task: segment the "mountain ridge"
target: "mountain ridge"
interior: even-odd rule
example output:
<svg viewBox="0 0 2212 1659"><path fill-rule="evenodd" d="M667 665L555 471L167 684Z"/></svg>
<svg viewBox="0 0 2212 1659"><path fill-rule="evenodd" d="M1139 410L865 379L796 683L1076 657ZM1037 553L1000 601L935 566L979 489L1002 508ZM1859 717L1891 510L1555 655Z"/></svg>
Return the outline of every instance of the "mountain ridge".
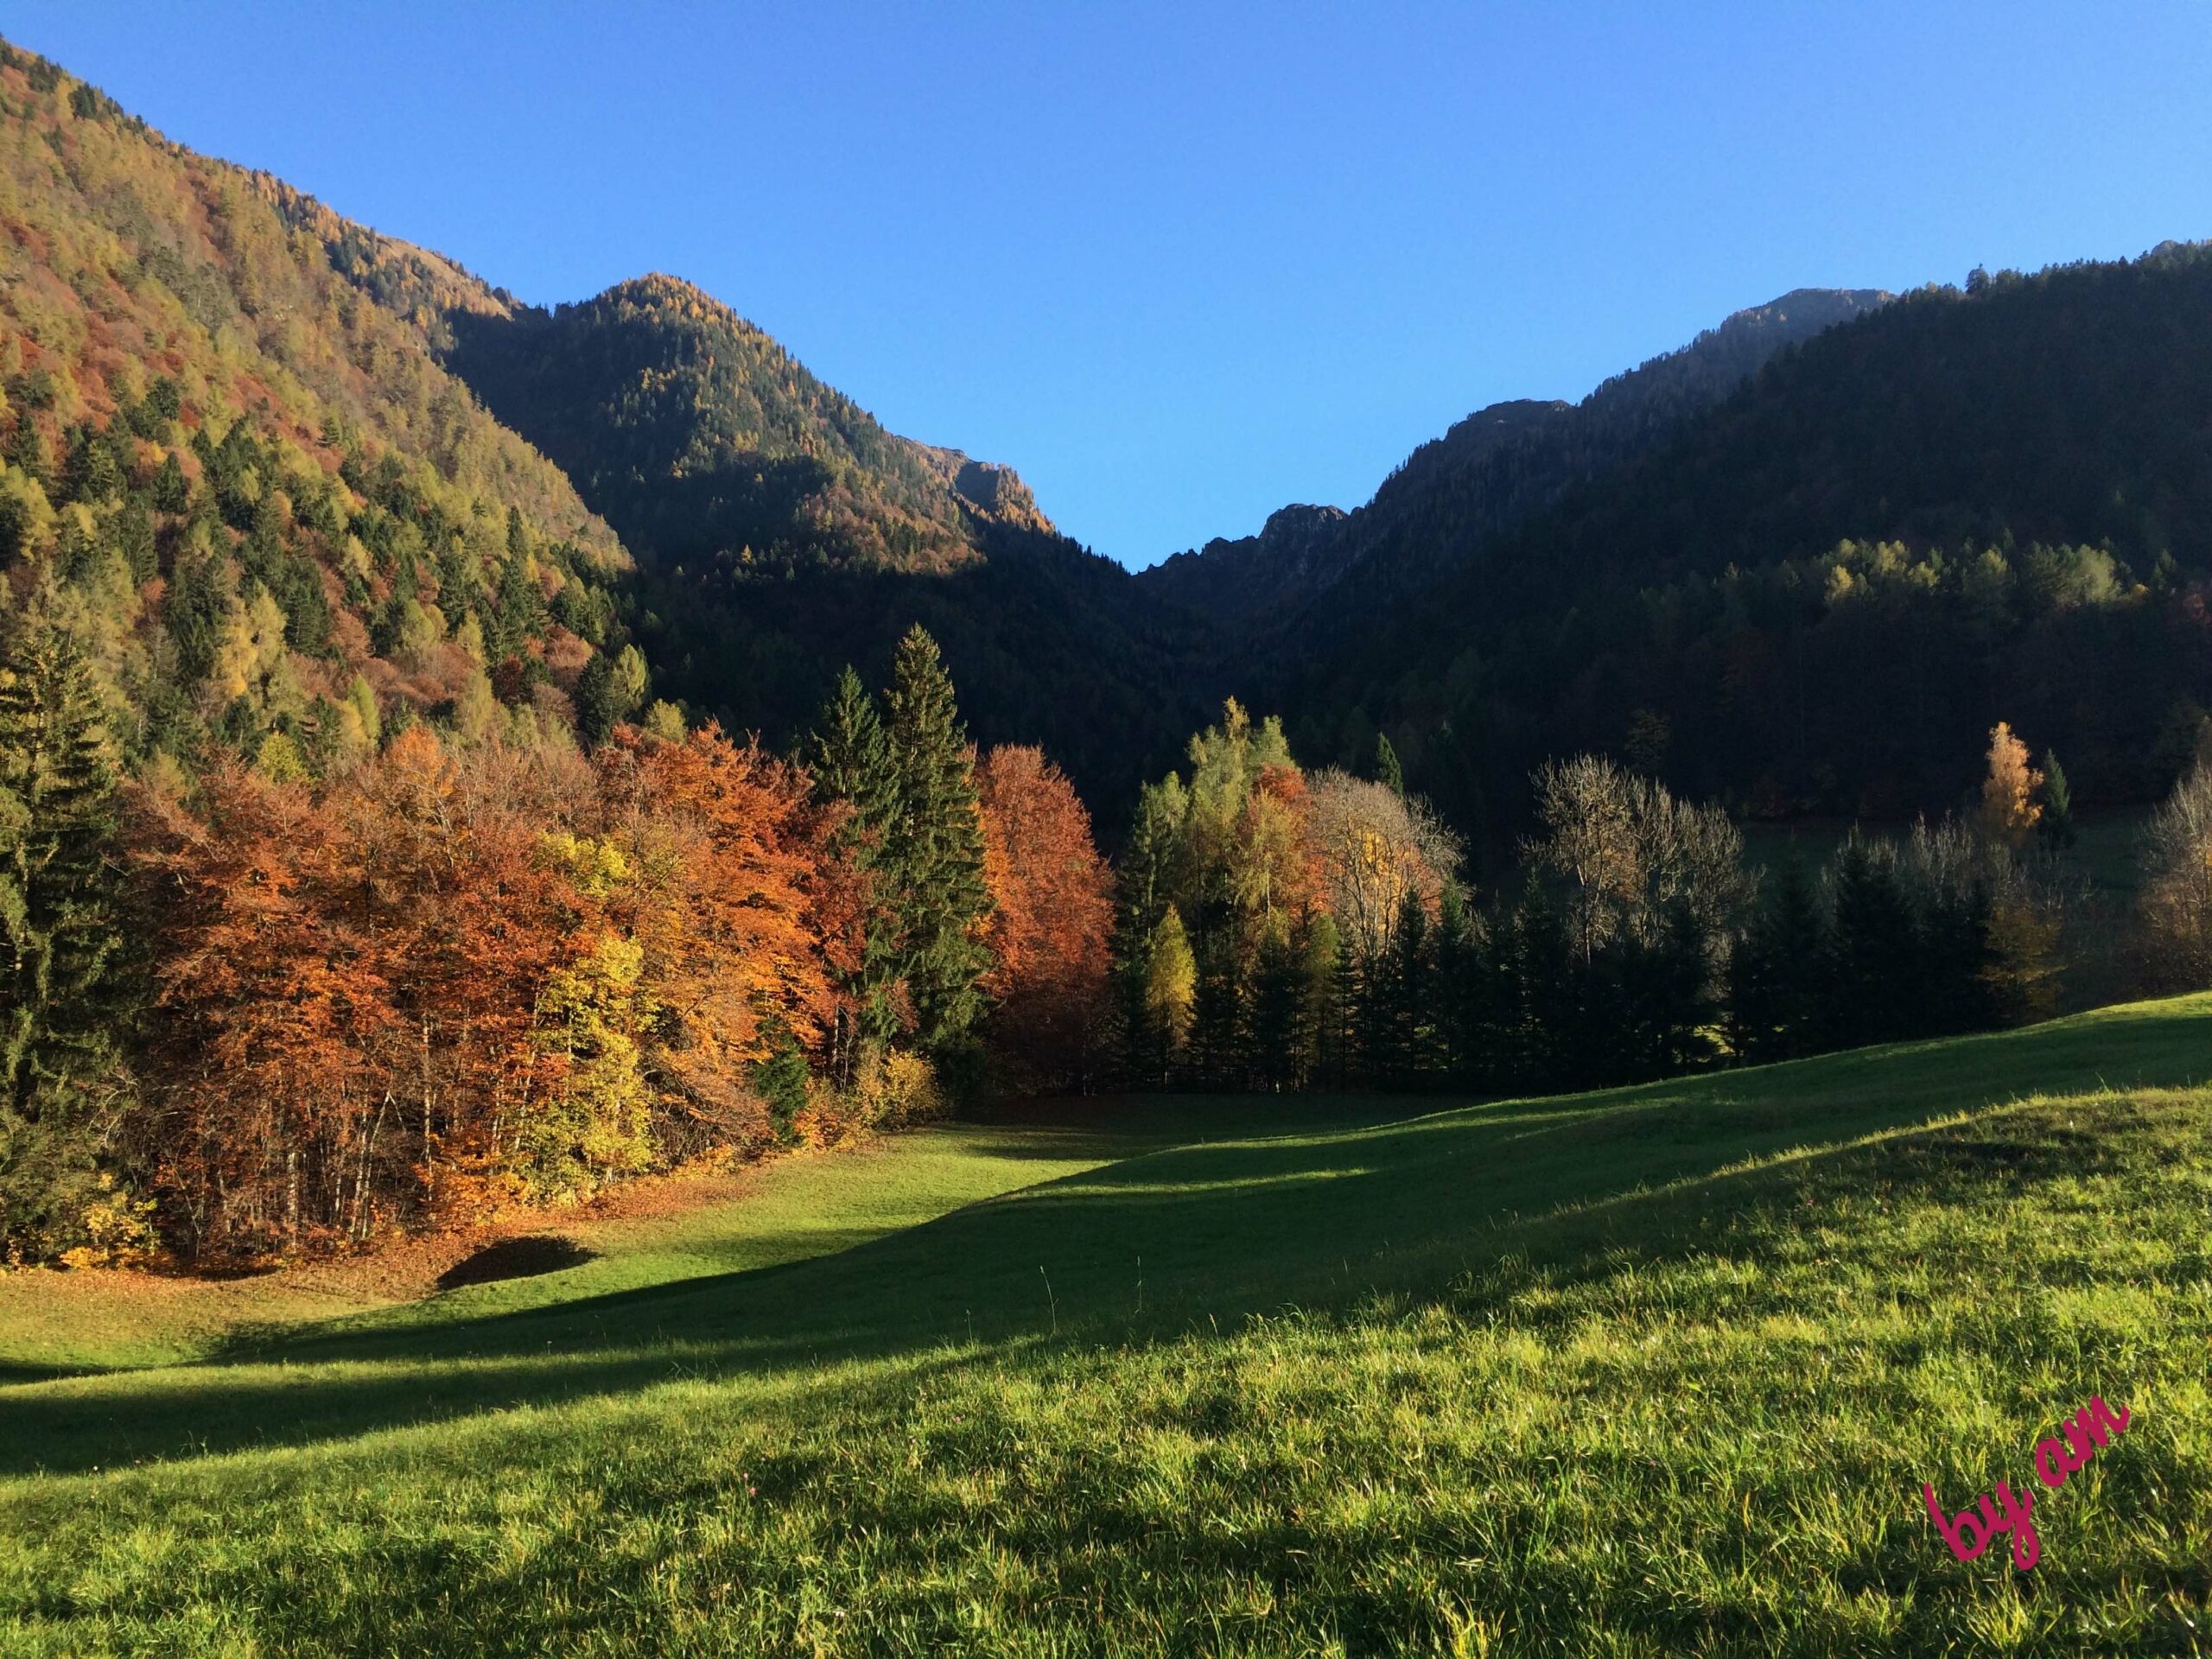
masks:
<svg viewBox="0 0 2212 1659"><path fill-rule="evenodd" d="M1327 595L1355 569L1367 569L1378 548L1399 538L1402 557L1414 559L1391 516L1396 502L1420 491L1450 488L1475 498L1465 510L1481 534L1492 534L1548 505L1565 489L1655 441L1675 423L1723 397L1777 353L1890 301L1886 290L1802 288L1733 313L1685 345L1607 379L1578 403L1531 398L1504 399L1475 410L1414 449L1386 476L1368 502L1324 523L1301 522L1298 530L1212 542L1138 572L1139 582L1243 635L1247 655ZM1430 554L1413 571L1390 572L1385 580L1402 589L1438 568L1448 555Z"/></svg>

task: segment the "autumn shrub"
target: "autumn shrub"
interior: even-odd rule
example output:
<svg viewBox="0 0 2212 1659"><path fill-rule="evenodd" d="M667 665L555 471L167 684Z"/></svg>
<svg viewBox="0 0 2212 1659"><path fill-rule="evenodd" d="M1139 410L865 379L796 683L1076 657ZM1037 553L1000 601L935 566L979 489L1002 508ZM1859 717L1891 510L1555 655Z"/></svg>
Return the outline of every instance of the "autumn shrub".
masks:
<svg viewBox="0 0 2212 1659"><path fill-rule="evenodd" d="M862 1120L872 1128L888 1129L906 1127L943 1117L949 1111L949 1103L935 1069L925 1058L908 1052L893 1052L864 1066L853 1090Z"/></svg>
<svg viewBox="0 0 2212 1659"><path fill-rule="evenodd" d="M134 1267L145 1265L159 1254L159 1240L153 1223L156 1205L118 1185L112 1175L105 1172L98 1178L96 1196L84 1206L79 1219L84 1243L60 1253L61 1263L74 1268Z"/></svg>

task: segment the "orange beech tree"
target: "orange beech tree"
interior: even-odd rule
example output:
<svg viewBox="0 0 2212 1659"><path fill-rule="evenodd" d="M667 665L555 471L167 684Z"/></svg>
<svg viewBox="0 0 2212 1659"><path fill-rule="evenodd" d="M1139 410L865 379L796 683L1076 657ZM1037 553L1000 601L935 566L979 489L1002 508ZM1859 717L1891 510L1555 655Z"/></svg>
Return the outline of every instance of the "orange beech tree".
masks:
<svg viewBox="0 0 2212 1659"><path fill-rule="evenodd" d="M751 744L737 747L712 725L677 742L621 730L600 756L607 837L632 867L615 911L643 952L642 969L656 1004L646 1066L683 1126L679 1139L690 1149L753 1143L768 1129L750 1074L784 1036L806 1049L818 1046L835 1017L830 944L848 932L849 882L832 867L828 849L838 809L810 805L805 774Z"/></svg>
<svg viewBox="0 0 2212 1659"><path fill-rule="evenodd" d="M1023 1082L1044 1087L1085 1085L1109 976L1114 905L1111 874L1094 845L1090 817L1065 776L1033 746L994 747L983 759L976 775L985 849L985 876L994 906L986 937L995 959L983 987L997 1006L988 1029L993 1049Z"/></svg>
<svg viewBox="0 0 2212 1659"><path fill-rule="evenodd" d="M130 851L155 927L149 1159L194 1247L237 1251L367 1235L388 1222L454 1217L513 1194L507 1172L518 1127L562 1077L563 1061L532 1041L539 988L577 950L556 874L537 855L536 825L556 793L537 761L487 749L464 768L419 726L322 794L227 764L208 773L191 803L142 788L135 798Z"/></svg>
<svg viewBox="0 0 2212 1659"><path fill-rule="evenodd" d="M306 794L226 763L203 778L196 809L147 790L135 798L134 847L150 912L160 919L153 973L154 1037L146 1059L156 1111L137 1125L144 1161L176 1203L176 1218L191 1249L255 1247L334 1224L362 1230L372 1211L372 1186L382 1174L370 1124L384 1096L374 1052L399 1021L370 939L336 894L346 880L333 823Z"/></svg>
<svg viewBox="0 0 2212 1659"><path fill-rule="evenodd" d="M849 925L851 877L827 854L836 810L812 805L800 771L711 728L676 742L623 730L589 762L564 747L448 747L419 725L340 778L316 786L224 764L188 798L141 787L133 799L130 852L154 936L148 1101L134 1131L183 1242L194 1252L245 1254L364 1238L388 1226L467 1220L502 1205L581 1197L608 1181L709 1150L754 1151L772 1137L756 1073L772 1052L817 1046L835 1012L829 936Z"/></svg>

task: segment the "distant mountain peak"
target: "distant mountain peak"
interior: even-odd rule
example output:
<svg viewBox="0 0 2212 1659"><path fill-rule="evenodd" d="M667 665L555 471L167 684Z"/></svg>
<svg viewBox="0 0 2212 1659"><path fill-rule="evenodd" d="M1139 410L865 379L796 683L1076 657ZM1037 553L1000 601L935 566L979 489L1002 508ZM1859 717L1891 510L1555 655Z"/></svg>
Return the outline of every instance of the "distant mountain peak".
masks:
<svg viewBox="0 0 2212 1659"><path fill-rule="evenodd" d="M1569 485L1648 445L1686 417L1716 404L1758 371L1777 353L1890 301L1883 290L1808 288L1734 313L1685 346L1608 379L1578 404L1557 399L1508 399L1475 410L1413 452L1385 480L1368 505L1348 515L1333 509L1285 508L1255 537L1213 541L1138 573L1155 594L1254 638L1319 601L1357 567L1387 591L1415 585L1476 543L1549 504ZM1438 537L1433 500L1449 500L1456 532Z"/></svg>

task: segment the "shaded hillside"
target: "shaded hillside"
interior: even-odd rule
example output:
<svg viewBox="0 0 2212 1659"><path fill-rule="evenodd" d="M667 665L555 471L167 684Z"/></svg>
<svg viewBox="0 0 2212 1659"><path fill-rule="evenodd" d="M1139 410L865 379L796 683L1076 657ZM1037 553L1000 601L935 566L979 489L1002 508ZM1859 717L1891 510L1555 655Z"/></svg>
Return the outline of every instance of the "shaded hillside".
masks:
<svg viewBox="0 0 2212 1659"><path fill-rule="evenodd" d="M494 412L554 458L624 535L664 565L724 560L737 568L849 568L938 572L975 556L977 520L1050 531L1020 480L950 452L891 435L843 394L823 384L766 334L693 285L658 273L622 283L583 303L499 312L464 308L448 317L454 341L448 359Z"/></svg>
<svg viewBox="0 0 2212 1659"><path fill-rule="evenodd" d="M1488 537L1552 504L1568 486L1644 450L1683 419L1719 401L1777 352L1884 302L1891 296L1878 290L1802 289L1736 314L1688 346L1607 381L1579 404L1518 399L1487 406L1418 448L1384 482L1369 505L1348 515L1332 508L1284 508L1256 537L1214 541L1198 552L1178 555L1140 575L1153 592L1202 612L1232 632L1232 650L1248 663L1261 663L1282 649L1311 650L1315 634L1325 635L1392 594L1415 591Z"/></svg>
<svg viewBox="0 0 2212 1659"><path fill-rule="evenodd" d="M665 694L781 743L802 736L845 662L876 675L899 636L918 620L938 638L979 741L1041 741L1109 816L1141 773L1166 763L1211 690L1197 624L1145 595L1124 570L1058 535L1014 473L892 434L726 306L676 278L652 275L553 311L465 308L450 315L450 361L498 415L568 468L588 502L614 524L643 562L638 620Z"/></svg>
<svg viewBox="0 0 2212 1659"><path fill-rule="evenodd" d="M2086 799L2135 800L2164 788L2188 753L2212 683L2202 583L2212 545L2212 263L2202 247L2169 246L2133 263L2079 265L1917 293L1785 353L1727 401L1503 535L1470 532L1466 502L1445 485L1393 508L1418 545L1466 549L1421 585L1309 620L1289 697L1305 740L1323 752L1357 753L1382 725L1418 779L1467 823L1510 825L1517 780L1543 755L1599 747L1656 769L1675 785L1759 811L1904 811L1946 806L1973 778L1988 726L2008 718L2038 750L2056 750Z"/></svg>
<svg viewBox="0 0 2212 1659"><path fill-rule="evenodd" d="M277 764L320 766L359 747L386 718L445 710L499 670L515 722L568 724L576 681L614 627L610 582L629 565L620 543L550 463L489 417L429 353L436 317L504 308L501 298L444 261L351 224L273 180L184 150L43 59L0 45L0 353L6 460L0 466L0 550L16 608L81 635L111 696L126 751L162 748L189 762L212 738L252 754L277 733L292 746Z"/></svg>

